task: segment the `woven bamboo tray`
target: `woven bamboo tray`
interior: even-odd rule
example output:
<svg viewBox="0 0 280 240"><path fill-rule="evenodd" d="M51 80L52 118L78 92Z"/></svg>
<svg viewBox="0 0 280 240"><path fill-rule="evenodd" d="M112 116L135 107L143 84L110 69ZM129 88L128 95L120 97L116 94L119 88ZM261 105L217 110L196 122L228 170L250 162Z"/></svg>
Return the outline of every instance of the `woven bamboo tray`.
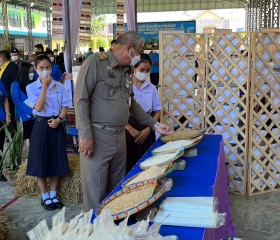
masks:
<svg viewBox="0 0 280 240"><path fill-rule="evenodd" d="M184 149L176 149L180 151L176 154L177 153L167 153L159 154L152 156L148 158L139 165L142 170L144 170L150 168L150 167L155 165L160 166L162 166L174 161L181 157L184 153Z"/></svg>
<svg viewBox="0 0 280 240"><path fill-rule="evenodd" d="M154 179L160 179L164 178L173 172L173 171L180 170L180 171L185 169L186 165L186 163L184 160L180 160L180 159L173 162L171 162L168 166L167 164L165 170L162 174L155 177L151 176L150 179L148 176L147 178L142 180L142 181ZM135 183L129 183L146 171L150 170L152 167L148 169L141 172L137 174L136 174L127 180L122 184L122 188L128 187L129 186Z"/></svg>
<svg viewBox="0 0 280 240"><path fill-rule="evenodd" d="M203 135L200 136L193 139L189 139L173 141L170 141L163 145L157 148L153 149L151 153L154 155L165 153L172 153L176 152L179 147L182 146L185 148L183 149L188 149L195 146L202 140L203 136Z"/></svg>
<svg viewBox="0 0 280 240"><path fill-rule="evenodd" d="M177 131L172 134L163 136L159 139L163 142L166 143L170 141L183 140L192 139L198 137L202 135L206 132L206 128L198 130L196 129L189 130Z"/></svg>
<svg viewBox="0 0 280 240"><path fill-rule="evenodd" d="M124 201L119 202L117 207L123 209L117 213L113 213L112 216L114 220L119 220L136 213L140 211L149 206L162 196L167 191L171 190L173 183L172 179L166 179L162 180L149 180L140 182L129 186L125 188L111 196L102 203L98 208L94 214L99 215L103 209L108 208L113 212L115 211L108 207L114 201L120 200L117 198L124 198ZM138 198L146 194L144 192L146 187L152 187L153 191L151 195L142 201ZM131 199L131 196L128 194L135 194L135 199ZM133 207L129 207L129 205L133 205Z"/></svg>

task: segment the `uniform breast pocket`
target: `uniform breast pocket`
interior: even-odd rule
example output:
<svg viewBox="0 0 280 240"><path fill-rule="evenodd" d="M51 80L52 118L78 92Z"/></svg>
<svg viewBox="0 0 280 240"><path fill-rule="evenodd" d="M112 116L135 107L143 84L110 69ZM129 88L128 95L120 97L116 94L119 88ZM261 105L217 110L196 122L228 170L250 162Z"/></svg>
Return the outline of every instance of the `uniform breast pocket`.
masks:
<svg viewBox="0 0 280 240"><path fill-rule="evenodd" d="M107 79L106 80L104 83L103 90L102 92L105 99L110 100L115 100L120 99L120 94L121 96L120 89L120 84L115 78L113 79L109 79L111 78Z"/></svg>

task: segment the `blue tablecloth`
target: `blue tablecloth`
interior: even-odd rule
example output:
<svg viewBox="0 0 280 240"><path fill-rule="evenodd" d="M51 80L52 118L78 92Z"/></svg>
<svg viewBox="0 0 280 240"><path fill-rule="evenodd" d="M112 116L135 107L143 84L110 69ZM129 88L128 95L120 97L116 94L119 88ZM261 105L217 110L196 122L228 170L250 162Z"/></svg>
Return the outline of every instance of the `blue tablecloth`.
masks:
<svg viewBox="0 0 280 240"><path fill-rule="evenodd" d="M216 229L193 228L187 227L162 226L160 232L161 235L177 235L180 240L199 240L203 239L208 240L215 239L219 240L228 237L234 237L235 231L232 223L228 195L227 178L225 166L225 154L224 154L222 137L219 135L205 135L200 143L196 147L198 150L198 156L194 157L184 158L187 162L187 168L183 171L176 171L170 174L168 177L173 179L173 188L157 201L158 204L167 197L184 197L207 196L214 196L218 198L219 202L219 212L227 212L227 220L225 225L216 230ZM111 194L121 189L122 182L141 171L139 164L147 158L151 156L151 150L164 144L158 140L151 148L125 177L121 183L117 186Z"/></svg>

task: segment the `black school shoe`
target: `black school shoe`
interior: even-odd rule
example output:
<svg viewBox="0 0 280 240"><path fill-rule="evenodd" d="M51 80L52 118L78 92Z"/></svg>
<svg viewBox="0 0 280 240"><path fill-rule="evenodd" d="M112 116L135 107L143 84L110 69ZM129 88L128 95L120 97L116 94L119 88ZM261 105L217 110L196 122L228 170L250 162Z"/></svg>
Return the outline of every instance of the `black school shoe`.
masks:
<svg viewBox="0 0 280 240"><path fill-rule="evenodd" d="M64 204L59 201L57 197L51 198L52 201L53 203L56 207L56 208L60 209L64 207ZM53 201L55 199L59 202L57 202Z"/></svg>
<svg viewBox="0 0 280 240"><path fill-rule="evenodd" d="M48 200L52 200L51 201L53 200L50 198L46 198L45 200L41 199L41 205L46 209L44 210L50 211L55 210L57 208L55 204L52 202L48 204L46 204L47 199Z"/></svg>

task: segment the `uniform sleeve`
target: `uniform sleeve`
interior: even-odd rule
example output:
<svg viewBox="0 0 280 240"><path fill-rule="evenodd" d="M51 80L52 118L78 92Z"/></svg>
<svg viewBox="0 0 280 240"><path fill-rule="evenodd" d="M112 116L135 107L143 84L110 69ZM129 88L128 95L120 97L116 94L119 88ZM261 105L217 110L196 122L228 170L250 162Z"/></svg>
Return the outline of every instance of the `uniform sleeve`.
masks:
<svg viewBox="0 0 280 240"><path fill-rule="evenodd" d="M130 111L140 124L149 126L152 130L156 122L151 116L144 111L142 107L138 104L134 98L135 97L131 97L131 104Z"/></svg>
<svg viewBox="0 0 280 240"><path fill-rule="evenodd" d="M90 116L90 99L95 87L97 80L97 68L98 60L96 55L87 58L82 65L79 72L77 79L76 88L74 97L75 107L76 126L78 130L81 139L92 139L92 132Z"/></svg>
<svg viewBox="0 0 280 240"><path fill-rule="evenodd" d="M13 101L16 106L20 111L29 116L32 114L32 108L31 108L21 100L20 93L21 90L20 90L18 82L13 82L11 86L11 93Z"/></svg>
<svg viewBox="0 0 280 240"><path fill-rule="evenodd" d="M38 100L38 97L36 96L36 92L33 86L33 83L32 83L28 85L27 85L26 89L29 101L31 104L32 108L34 107Z"/></svg>
<svg viewBox="0 0 280 240"><path fill-rule="evenodd" d="M65 108L70 107L69 101L67 96L66 89L63 84L60 84L61 92L62 94L61 99L62 97L61 104L61 108Z"/></svg>
<svg viewBox="0 0 280 240"><path fill-rule="evenodd" d="M152 102L153 100L152 106L153 104L152 108L152 111L160 111L162 109L160 100L158 92L155 86L153 85L152 84L153 90L153 96L152 100L153 98Z"/></svg>

